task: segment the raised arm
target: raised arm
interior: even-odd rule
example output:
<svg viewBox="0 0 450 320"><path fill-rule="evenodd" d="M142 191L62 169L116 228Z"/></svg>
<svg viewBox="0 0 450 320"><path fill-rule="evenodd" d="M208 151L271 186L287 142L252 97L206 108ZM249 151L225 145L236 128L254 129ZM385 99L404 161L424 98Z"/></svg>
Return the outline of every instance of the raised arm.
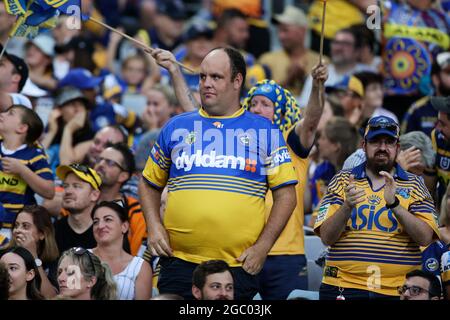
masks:
<svg viewBox="0 0 450 320"><path fill-rule="evenodd" d="M173 84L176 96L181 106L185 112L192 111L200 107L187 85L183 75L179 66L174 62L176 61L174 55L170 51L159 49L154 49L151 54L155 60L157 64L166 69L167 69L170 74Z"/></svg>
<svg viewBox="0 0 450 320"><path fill-rule="evenodd" d="M317 127L323 111L324 105L324 94L323 90L324 84L328 77L328 70L326 66L322 65L317 65L312 70L311 75L313 80L312 83L312 88L306 109L304 118L297 125L295 129L297 134L300 138L301 145L306 149L310 149L314 142L317 130Z"/></svg>

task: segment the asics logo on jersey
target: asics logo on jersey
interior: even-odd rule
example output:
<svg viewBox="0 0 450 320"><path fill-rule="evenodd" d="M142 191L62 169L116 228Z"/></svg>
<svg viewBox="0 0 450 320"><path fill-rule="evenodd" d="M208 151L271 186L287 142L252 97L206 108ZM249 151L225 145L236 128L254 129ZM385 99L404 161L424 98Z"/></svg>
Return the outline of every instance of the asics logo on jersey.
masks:
<svg viewBox="0 0 450 320"><path fill-rule="evenodd" d="M256 172L256 160L245 159L244 157L238 157L230 155L217 155L215 150L208 154L204 154L199 150L194 154L188 154L184 151L175 161L175 165L178 170L182 169L187 172L187 171L191 171L193 167L215 168L234 169L245 171Z"/></svg>

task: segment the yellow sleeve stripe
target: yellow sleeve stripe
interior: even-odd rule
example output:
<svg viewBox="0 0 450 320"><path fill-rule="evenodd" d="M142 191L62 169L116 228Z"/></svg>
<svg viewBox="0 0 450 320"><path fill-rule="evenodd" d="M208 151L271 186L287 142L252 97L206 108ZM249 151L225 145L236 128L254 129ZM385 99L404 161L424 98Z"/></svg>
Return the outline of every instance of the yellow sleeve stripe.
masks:
<svg viewBox="0 0 450 320"><path fill-rule="evenodd" d="M160 153L163 158L169 161L170 161L172 160L164 155L166 154L164 154L162 149L158 143L159 142L155 142L154 145L157 149L161 151Z"/></svg>
<svg viewBox="0 0 450 320"><path fill-rule="evenodd" d="M46 168L39 170L35 171L35 174L40 175L38 174L49 172L47 173L52 173L51 169L47 168Z"/></svg>
<svg viewBox="0 0 450 320"><path fill-rule="evenodd" d="M29 160L29 163L32 164L42 159L46 159L48 158L44 155L40 155L38 156L37 156Z"/></svg>

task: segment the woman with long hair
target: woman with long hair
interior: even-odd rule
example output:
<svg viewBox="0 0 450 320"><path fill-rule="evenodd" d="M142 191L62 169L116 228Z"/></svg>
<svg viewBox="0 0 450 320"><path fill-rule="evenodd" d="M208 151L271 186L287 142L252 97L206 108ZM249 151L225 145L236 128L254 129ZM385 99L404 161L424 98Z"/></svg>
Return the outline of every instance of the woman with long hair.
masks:
<svg viewBox="0 0 450 320"><path fill-rule="evenodd" d="M93 227L94 236L97 242L97 247L91 251L103 261L108 264L112 271L114 279L117 285L117 298L121 300L147 300L151 298L152 290L152 271L150 265L141 258L128 254L123 248L123 243L129 228L128 215L121 200L117 201L105 201L101 202L92 209Z"/></svg>
<svg viewBox="0 0 450 320"><path fill-rule="evenodd" d="M56 278L53 285L48 276L56 269L56 264L59 254L55 238L53 225L48 211L44 207L36 205L30 205L23 208L16 217L12 232L12 240L9 246L18 246L26 248L33 256L41 279L40 291L45 298L53 298L57 293L56 286Z"/></svg>
<svg viewBox="0 0 450 320"><path fill-rule="evenodd" d="M59 297L77 300L116 300L116 285L112 277L111 271L108 265L101 262L99 258L89 251L80 247L75 247L64 252L59 259L58 268L58 283L60 291Z"/></svg>
<svg viewBox="0 0 450 320"><path fill-rule="evenodd" d="M1 257L0 261L4 263L8 270L10 280L9 295L9 300L40 300L44 299L38 289L41 284L41 278L37 269L33 255L26 249L22 247L11 247Z"/></svg>

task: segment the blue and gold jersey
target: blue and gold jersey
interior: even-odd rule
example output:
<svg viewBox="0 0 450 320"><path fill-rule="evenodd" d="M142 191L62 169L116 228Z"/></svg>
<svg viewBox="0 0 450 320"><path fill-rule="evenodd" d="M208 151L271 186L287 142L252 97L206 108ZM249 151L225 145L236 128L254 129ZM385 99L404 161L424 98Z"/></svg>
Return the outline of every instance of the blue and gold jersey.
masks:
<svg viewBox="0 0 450 320"><path fill-rule="evenodd" d="M397 288L403 284L405 275L410 271L421 268L421 252L419 247L406 232L391 210L386 208L383 187L378 190L373 190L371 183L365 172L365 163L351 170L340 171L330 182L327 193L322 200L318 212L318 216L314 228L316 233L320 234L320 226L341 207L345 199L345 188L348 184L350 174L355 175L355 183L357 187L365 190L365 200L354 208L345 228L338 241L330 247L324 272L323 282L327 284L347 288L352 288L371 291L387 295L398 295ZM433 229L437 236L438 232L433 201L421 178L406 172L397 164L394 177L397 185L396 194L402 207L406 208L409 212L426 223Z"/></svg>
<svg viewBox="0 0 450 320"><path fill-rule="evenodd" d="M438 202L439 204L446 191L447 186L450 180L450 144L445 138L443 134L438 130L434 129L431 134L432 146L434 151L436 152L435 167L438 180L437 188Z"/></svg>
<svg viewBox="0 0 450 320"><path fill-rule="evenodd" d="M435 126L436 125L438 112L432 107L430 100L430 96L427 96L420 99L413 104L411 106L405 114L401 126L401 130L402 134L404 134L413 131L420 131L424 132L427 136L431 137L431 133Z"/></svg>
<svg viewBox="0 0 450 320"><path fill-rule="evenodd" d="M4 228L11 228L17 214L23 207L25 205L35 204L35 200L34 195L35 193L19 175L4 173L1 161L0 162L0 202L4 208L2 216L0 218ZM0 148L0 158L7 157L18 159L32 171L43 179L50 180L54 179L53 175L48 163L46 154L42 148L35 146L32 147L24 145L12 154L4 154L3 148ZM2 145L2 140L0 140L0 145Z"/></svg>
<svg viewBox="0 0 450 320"><path fill-rule="evenodd" d="M169 234L170 244L176 257L196 264L211 259L222 259L232 266L241 265L236 259L248 248L254 244L264 227L265 221L265 198L268 188L274 190L284 186L297 183L289 152L281 132L269 121L261 116L255 115L242 108L230 117L210 117L202 110L186 113L172 118L162 130L157 142L153 147L143 172L143 177L151 186L160 189L168 185L167 207L164 216L164 225Z"/></svg>

